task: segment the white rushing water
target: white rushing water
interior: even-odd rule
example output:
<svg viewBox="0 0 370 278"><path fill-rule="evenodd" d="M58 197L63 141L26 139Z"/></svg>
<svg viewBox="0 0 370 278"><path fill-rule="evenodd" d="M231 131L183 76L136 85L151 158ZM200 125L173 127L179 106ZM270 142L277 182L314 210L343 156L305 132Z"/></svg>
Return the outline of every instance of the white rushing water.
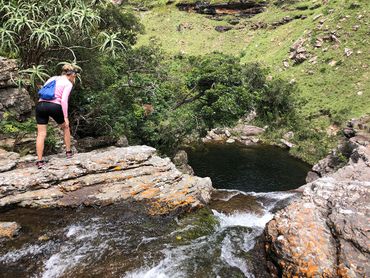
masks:
<svg viewBox="0 0 370 278"><path fill-rule="evenodd" d="M184 241L174 239L197 228L195 223L191 221L187 223L177 222L177 228L166 233L153 235L147 232L139 235L134 241L131 234L127 234L129 227L126 222L118 223L111 219L109 221L98 218L93 218L68 225L55 233L61 233L58 240L52 239L30 243L26 243L21 247L12 249L0 254L0 264L20 264L24 261L37 259L38 263L37 272L33 273L32 277L52 278L73 276L73 273L82 273L91 266L97 265L108 256L115 254L122 254L121 258L125 259L124 253L129 255L145 253L142 257L137 257L136 262L129 272L121 271L119 275L126 278L227 277L229 271L233 271L237 276L254 277L250 268L249 253L253 249L267 222L272 219L274 209L279 202L290 197L295 194L282 192L266 193L247 193L235 190L219 190L228 194L220 196L223 200L228 202L238 194L253 196L262 209L256 212L248 211L235 211L228 214L214 209L212 213L218 224L206 235ZM112 272L112 277L118 276Z"/></svg>
<svg viewBox="0 0 370 278"><path fill-rule="evenodd" d="M257 239L263 232L266 223L274 217L271 211L279 201L292 197L293 193L276 192L268 193L247 193L236 190L220 190L232 193L221 200L228 201L233 197L239 194L266 198L269 202L265 206L262 201L261 203L264 208L262 215L250 212L238 212L227 214L212 210L219 223L214 233L206 237L197 238L187 245L183 246L175 246L161 250L165 257L158 263L151 266L145 266L140 269L127 273L122 277L127 278L156 278L160 277L165 278L195 277L194 274L197 268L197 260L203 255L205 257L209 256L214 257L215 253L220 253L219 257L214 262L212 269L213 275L203 277L220 277L218 273L221 264L225 264L231 267L237 268L243 273L245 277L251 278L255 276L249 270L245 257L238 255L242 252L247 253L254 248ZM238 228L249 228L247 229L236 229ZM221 237L221 243L219 243Z"/></svg>

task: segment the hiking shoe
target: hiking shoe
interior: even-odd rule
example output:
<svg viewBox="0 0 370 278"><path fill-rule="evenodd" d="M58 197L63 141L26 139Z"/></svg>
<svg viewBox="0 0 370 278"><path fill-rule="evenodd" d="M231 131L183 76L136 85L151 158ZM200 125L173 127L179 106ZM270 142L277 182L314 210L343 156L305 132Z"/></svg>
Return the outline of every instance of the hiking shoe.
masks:
<svg viewBox="0 0 370 278"><path fill-rule="evenodd" d="M73 157L73 155L72 151L66 151L66 158L68 158L68 159Z"/></svg>
<svg viewBox="0 0 370 278"><path fill-rule="evenodd" d="M47 163L43 160L40 160L36 162L36 166L38 169L42 169L46 164Z"/></svg>

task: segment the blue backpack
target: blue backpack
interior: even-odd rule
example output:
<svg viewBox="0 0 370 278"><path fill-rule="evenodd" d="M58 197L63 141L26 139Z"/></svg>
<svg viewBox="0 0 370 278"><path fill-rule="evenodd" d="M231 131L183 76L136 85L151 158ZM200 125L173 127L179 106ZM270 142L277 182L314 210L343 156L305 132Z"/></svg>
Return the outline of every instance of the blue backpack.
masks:
<svg viewBox="0 0 370 278"><path fill-rule="evenodd" d="M55 94L56 80L54 80L44 85L38 92L39 97L46 100L51 100L55 99Z"/></svg>

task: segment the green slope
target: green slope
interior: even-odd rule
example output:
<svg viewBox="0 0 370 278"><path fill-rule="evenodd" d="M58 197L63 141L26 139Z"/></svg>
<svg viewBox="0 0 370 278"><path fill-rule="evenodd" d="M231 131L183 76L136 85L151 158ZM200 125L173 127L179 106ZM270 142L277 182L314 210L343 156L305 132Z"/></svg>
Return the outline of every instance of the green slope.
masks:
<svg viewBox="0 0 370 278"><path fill-rule="evenodd" d="M296 82L301 92L298 96L306 100L302 110L303 114L314 118L329 115L328 123L345 121L347 119L370 113L369 46L370 1L363 0L353 4L353 1L330 1L327 5L319 1L289 1L278 6L272 3L267 4L266 11L250 19L243 19L230 31L223 33L215 31L215 27L220 25L231 26L228 22L233 17L227 16L218 21L208 18L204 15L179 11L174 4L168 5L160 4L145 12L138 13L147 32L139 38L138 45L150 44L153 39L160 42L165 51L172 56L177 54L200 55L215 51L236 55L241 55L243 63L258 62L269 68L272 77L277 76ZM289 58L289 50L293 43L301 37L307 40L304 46L312 57L318 56L316 65L307 61L293 66ZM286 16L294 17L302 15L306 17L305 19L297 19L276 28L269 27L253 30L252 26L258 23L270 24L280 20ZM314 48L315 40L331 32L335 31L341 43L324 42L321 48ZM345 48L349 48L353 53L348 57L344 54ZM285 60L289 62L289 68L285 68L283 64ZM328 64L333 61L337 61L335 67ZM320 18L314 18L321 14ZM356 24L358 29L354 31Z"/></svg>

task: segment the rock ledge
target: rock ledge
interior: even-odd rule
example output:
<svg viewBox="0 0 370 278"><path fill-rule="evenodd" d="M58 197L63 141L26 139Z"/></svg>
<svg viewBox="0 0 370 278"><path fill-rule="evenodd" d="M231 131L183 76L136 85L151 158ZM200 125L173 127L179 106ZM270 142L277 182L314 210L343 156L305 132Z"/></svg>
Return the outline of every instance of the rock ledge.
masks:
<svg viewBox="0 0 370 278"><path fill-rule="evenodd" d="M178 209L188 209L202 206L210 200L210 194L213 189L210 178L201 178L184 174L178 171L170 159L157 157L155 149L147 146L132 146L124 148L118 148L114 147L103 150L77 154L70 160L56 156L51 157L45 169L39 170L34 165L14 164L10 167L1 167L4 172L0 173L0 207L12 205L35 207L61 207L85 205L105 205L126 200L131 201L141 201L148 204L148 213L153 214L165 214Z"/></svg>

